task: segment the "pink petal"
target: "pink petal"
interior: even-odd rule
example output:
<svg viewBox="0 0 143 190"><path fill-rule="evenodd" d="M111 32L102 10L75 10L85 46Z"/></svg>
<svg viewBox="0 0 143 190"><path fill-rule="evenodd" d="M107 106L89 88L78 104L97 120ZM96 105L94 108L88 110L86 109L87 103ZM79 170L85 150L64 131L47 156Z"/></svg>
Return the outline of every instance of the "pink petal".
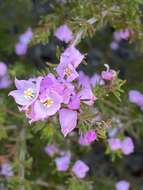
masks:
<svg viewBox="0 0 143 190"><path fill-rule="evenodd" d="M65 138L66 135L67 137L68 132L69 133L76 127L77 123L77 112L69 109L64 109L64 108L60 110L59 113L59 119L61 127L61 130Z"/></svg>

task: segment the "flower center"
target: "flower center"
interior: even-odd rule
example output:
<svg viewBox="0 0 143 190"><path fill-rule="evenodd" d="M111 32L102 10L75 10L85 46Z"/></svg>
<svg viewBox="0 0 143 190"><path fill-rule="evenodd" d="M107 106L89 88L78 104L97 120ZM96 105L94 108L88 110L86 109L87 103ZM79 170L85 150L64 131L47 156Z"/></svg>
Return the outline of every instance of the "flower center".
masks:
<svg viewBox="0 0 143 190"><path fill-rule="evenodd" d="M49 96L46 100L41 101L41 102L44 106L48 108L51 107L54 102Z"/></svg>
<svg viewBox="0 0 143 190"><path fill-rule="evenodd" d="M67 76L70 76L72 72L70 68L67 67L67 69L66 67L64 71Z"/></svg>
<svg viewBox="0 0 143 190"><path fill-rule="evenodd" d="M32 89L28 88L28 89L24 91L24 96L26 99L29 98L33 98L34 96L34 91Z"/></svg>

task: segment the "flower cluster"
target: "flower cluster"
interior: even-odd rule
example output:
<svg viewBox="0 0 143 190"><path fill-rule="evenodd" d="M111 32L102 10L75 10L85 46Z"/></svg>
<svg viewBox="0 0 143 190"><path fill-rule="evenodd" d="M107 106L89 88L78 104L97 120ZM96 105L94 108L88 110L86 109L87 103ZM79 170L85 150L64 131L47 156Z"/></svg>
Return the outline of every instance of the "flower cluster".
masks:
<svg viewBox="0 0 143 190"><path fill-rule="evenodd" d="M76 127L81 104L86 104L92 106L97 98L94 95L92 91L92 85L96 83L100 81L100 77L92 79L92 84L90 80L82 73L78 73L76 69L82 61L84 59L84 55L79 52L80 51L73 46L69 46L61 55L59 65L55 69L56 74L54 76L51 72L46 76L41 76L36 78L32 78L28 80L21 80L15 79L15 83L17 90L12 91L9 95L13 96L20 110L25 112L28 119L32 122L40 120L45 120L54 115L58 112L59 114L59 121L61 126L61 130L65 137L69 133Z"/></svg>
<svg viewBox="0 0 143 190"><path fill-rule="evenodd" d="M110 48L114 50L117 50L119 47L119 43L123 40L128 40L131 35L133 32L133 31L128 29L127 27L126 29L118 31L115 31L113 35L113 40L110 45Z"/></svg>
<svg viewBox="0 0 143 190"><path fill-rule="evenodd" d="M64 172L68 170L70 165L71 159L71 153L68 151L63 151L62 149L62 151L58 148L56 144L49 144L51 145L47 145L44 149L47 154L51 157L54 158L52 157L56 155L56 154L61 156L56 157L54 160L56 165L57 171L62 172ZM81 178L81 179L85 177L87 172L89 171L89 167L82 161L81 160L77 160L74 164L71 169L71 172L79 178Z"/></svg>
<svg viewBox="0 0 143 190"><path fill-rule="evenodd" d="M116 138L112 138L108 139L108 143L111 150L116 151L116 150L120 150L122 151L124 155L128 155L134 152L134 145L132 139L130 137L126 137L121 141L120 139Z"/></svg>
<svg viewBox="0 0 143 190"><path fill-rule="evenodd" d="M28 46L28 44L30 41L33 35L31 28L29 28L24 32L26 33L21 34L19 38L19 40L16 45L15 47L15 51L17 55L21 56L26 54Z"/></svg>
<svg viewBox="0 0 143 190"><path fill-rule="evenodd" d="M6 88L9 87L10 83L11 85L11 80L9 78L7 71L7 65L5 63L1 62L0 63L0 89Z"/></svg>

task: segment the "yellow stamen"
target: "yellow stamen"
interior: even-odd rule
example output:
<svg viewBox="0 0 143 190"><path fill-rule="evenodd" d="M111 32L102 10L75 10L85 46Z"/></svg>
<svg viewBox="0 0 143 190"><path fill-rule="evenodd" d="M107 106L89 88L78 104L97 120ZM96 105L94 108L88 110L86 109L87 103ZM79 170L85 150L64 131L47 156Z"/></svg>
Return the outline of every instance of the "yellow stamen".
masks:
<svg viewBox="0 0 143 190"><path fill-rule="evenodd" d="M51 107L54 102L49 96L46 100L40 102L44 103L42 104L48 108Z"/></svg>
<svg viewBox="0 0 143 190"><path fill-rule="evenodd" d="M67 67L67 69L66 67L64 71L67 76L70 76L72 72L70 68Z"/></svg>
<svg viewBox="0 0 143 190"><path fill-rule="evenodd" d="M33 98L34 97L34 93L32 89L28 88L28 89L24 91L24 97L27 98Z"/></svg>

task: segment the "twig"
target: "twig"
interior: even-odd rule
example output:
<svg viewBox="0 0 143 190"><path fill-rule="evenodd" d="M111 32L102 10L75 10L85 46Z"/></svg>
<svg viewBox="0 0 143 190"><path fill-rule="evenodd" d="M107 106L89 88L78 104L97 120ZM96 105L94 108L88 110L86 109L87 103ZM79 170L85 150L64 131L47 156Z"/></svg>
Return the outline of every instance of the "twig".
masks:
<svg viewBox="0 0 143 190"><path fill-rule="evenodd" d="M84 31L83 27L77 34L75 39L72 43L73 46L77 45L80 41L84 32ZM96 19L94 17L92 18L88 20L87 19L87 23L91 24L92 25L98 20Z"/></svg>

